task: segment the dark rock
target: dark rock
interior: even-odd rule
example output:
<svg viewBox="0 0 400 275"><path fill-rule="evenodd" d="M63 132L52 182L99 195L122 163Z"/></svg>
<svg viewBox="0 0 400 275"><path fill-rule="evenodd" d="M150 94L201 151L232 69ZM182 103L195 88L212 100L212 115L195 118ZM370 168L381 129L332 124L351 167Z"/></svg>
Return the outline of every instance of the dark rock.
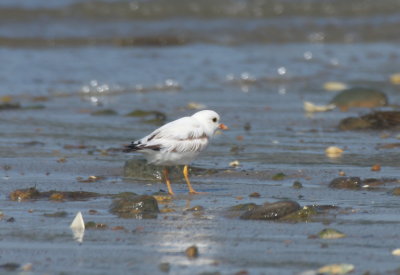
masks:
<svg viewBox="0 0 400 275"><path fill-rule="evenodd" d="M10 198L11 200L16 201L20 201L27 200L36 199L40 198L40 193L35 187L31 187L31 188L22 189L18 189L12 192L11 191Z"/></svg>
<svg viewBox="0 0 400 275"><path fill-rule="evenodd" d="M40 192L34 187L30 188L14 190L10 195L10 199L16 201L41 199L60 200L84 200L95 197L101 196L100 194L92 192L78 191L57 191L53 190L44 192Z"/></svg>
<svg viewBox="0 0 400 275"><path fill-rule="evenodd" d="M268 203L261 206L258 206L251 210L247 211L240 216L241 219L249 220L276 220L281 218L300 209L300 205L294 201L282 201L274 203Z"/></svg>
<svg viewBox="0 0 400 275"><path fill-rule="evenodd" d="M85 229L106 229L109 227L105 224L101 223L97 223L93 221L88 221L90 222L85 223Z"/></svg>
<svg viewBox="0 0 400 275"><path fill-rule="evenodd" d="M363 184L360 178L358 177L339 177L332 180L329 185L330 188L345 189L350 189L354 190L361 189L363 185Z"/></svg>
<svg viewBox="0 0 400 275"><path fill-rule="evenodd" d="M241 204L233 206L228 209L228 211L248 211L253 209L257 207L258 206L254 203L244 203L246 204Z"/></svg>
<svg viewBox="0 0 400 275"><path fill-rule="evenodd" d="M367 178L362 181L363 187L371 188L375 188L385 184L384 180L382 180L374 178Z"/></svg>
<svg viewBox="0 0 400 275"><path fill-rule="evenodd" d="M14 103L6 102L4 103L0 103L0 111L5 110L20 109L21 107L22 106L18 103Z"/></svg>
<svg viewBox="0 0 400 275"><path fill-rule="evenodd" d="M145 218L156 218L158 213L160 212L157 201L153 196L143 195L138 196L134 195L128 196L127 194L125 197L119 198L114 199L110 207L110 212L123 218L134 218L138 219Z"/></svg>
<svg viewBox="0 0 400 275"><path fill-rule="evenodd" d="M364 115L358 118L354 117L346 118L340 121L339 125L339 129L344 130L368 130L366 129L374 130L395 129L400 127L400 111L378 111L368 114Z"/></svg>
<svg viewBox="0 0 400 275"><path fill-rule="evenodd" d="M13 271L17 270L20 266L20 264L10 262L10 263L1 264L0 267L0 269L3 269L7 271Z"/></svg>
<svg viewBox="0 0 400 275"><path fill-rule="evenodd" d="M353 87L355 88L346 89L342 91L333 98L330 103L335 105L343 111L345 111L351 108L373 108L377 107L386 106L388 102L386 95L382 92L378 90L370 88L358 87Z"/></svg>

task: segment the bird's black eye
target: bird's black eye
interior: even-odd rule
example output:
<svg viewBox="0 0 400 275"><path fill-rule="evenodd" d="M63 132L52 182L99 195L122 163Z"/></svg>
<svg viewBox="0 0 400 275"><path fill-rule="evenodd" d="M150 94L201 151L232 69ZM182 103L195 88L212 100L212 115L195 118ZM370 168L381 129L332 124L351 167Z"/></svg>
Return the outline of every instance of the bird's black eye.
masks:
<svg viewBox="0 0 400 275"><path fill-rule="evenodd" d="M213 122L217 122L217 118L215 116L212 120Z"/></svg>

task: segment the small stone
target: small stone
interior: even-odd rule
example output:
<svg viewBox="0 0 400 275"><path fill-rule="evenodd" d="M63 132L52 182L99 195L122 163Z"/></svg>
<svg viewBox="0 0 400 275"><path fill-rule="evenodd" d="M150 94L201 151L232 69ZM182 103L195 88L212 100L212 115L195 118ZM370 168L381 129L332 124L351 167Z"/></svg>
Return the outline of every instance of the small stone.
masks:
<svg viewBox="0 0 400 275"><path fill-rule="evenodd" d="M6 222L10 222L11 223L15 222L15 218L13 217L11 217L7 219Z"/></svg>
<svg viewBox="0 0 400 275"><path fill-rule="evenodd" d="M303 188L303 186L301 182L297 181L295 181L292 186L294 189L299 189Z"/></svg>
<svg viewBox="0 0 400 275"><path fill-rule="evenodd" d="M193 245L189 247L185 250L185 252L186 256L190 259L193 259L198 257L199 256L199 252L197 246Z"/></svg>
<svg viewBox="0 0 400 275"><path fill-rule="evenodd" d="M157 200L153 196L143 195L139 196L135 195L130 195L123 197L114 199L110 207L110 212L123 218L139 218L137 219L146 218L156 218L158 213L160 212L158 206Z"/></svg>
<svg viewBox="0 0 400 275"><path fill-rule="evenodd" d="M249 197L256 198L260 198L261 197L260 193L256 192L252 192L254 193L249 194Z"/></svg>
<svg viewBox="0 0 400 275"><path fill-rule="evenodd" d="M371 167L371 171L377 172L381 170L381 168L380 164L376 164Z"/></svg>
<svg viewBox="0 0 400 275"><path fill-rule="evenodd" d="M272 177L272 181L273 180L279 181L282 180L287 176L283 173L281 172L276 174Z"/></svg>
<svg viewBox="0 0 400 275"><path fill-rule="evenodd" d="M334 239L343 238L347 236L343 233L335 229L329 228L325 228L327 229L324 229L318 233L318 237L322 239Z"/></svg>

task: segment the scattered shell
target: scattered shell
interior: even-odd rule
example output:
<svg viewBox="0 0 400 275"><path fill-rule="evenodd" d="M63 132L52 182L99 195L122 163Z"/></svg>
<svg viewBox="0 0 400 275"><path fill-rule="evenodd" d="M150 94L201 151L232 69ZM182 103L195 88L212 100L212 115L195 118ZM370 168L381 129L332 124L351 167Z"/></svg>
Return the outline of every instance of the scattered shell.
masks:
<svg viewBox="0 0 400 275"><path fill-rule="evenodd" d="M85 224L82 215L83 214L79 211L72 222L70 226L71 229L73 234L73 239L78 242L81 243L82 243L84 235L85 228Z"/></svg>
<svg viewBox="0 0 400 275"><path fill-rule="evenodd" d="M326 148L325 151L326 156L330 157L331 158L336 158L341 156L343 152L343 149L340 148L335 146L330 146Z"/></svg>
<svg viewBox="0 0 400 275"><path fill-rule="evenodd" d="M334 104L322 105L317 105L313 103L308 101L304 101L304 103L303 107L305 111L310 113L317 112L325 112L331 110L332 110L336 107Z"/></svg>
<svg viewBox="0 0 400 275"><path fill-rule="evenodd" d="M335 229L329 228L325 228L327 229L324 229L318 233L318 237L322 239L334 239L343 238L347 236L343 233Z"/></svg>
<svg viewBox="0 0 400 275"><path fill-rule="evenodd" d="M391 77L389 78L391 83L392 84L396 85L400 85L400 73L395 73L389 76Z"/></svg>
<svg viewBox="0 0 400 275"><path fill-rule="evenodd" d="M396 256L400 256L400 248L396 248L398 249L394 249L391 253L392 253L392 255Z"/></svg>
<svg viewBox="0 0 400 275"><path fill-rule="evenodd" d="M85 230L85 226L83 218L82 213L79 211L72 222L70 226L70 228L81 229Z"/></svg>
<svg viewBox="0 0 400 275"><path fill-rule="evenodd" d="M348 88L348 87L345 83L332 81L333 82L328 82L324 83L323 88L327 91L338 91L343 90Z"/></svg>
<svg viewBox="0 0 400 275"><path fill-rule="evenodd" d="M337 275L346 274L351 272L355 269L354 265L350 264L334 264L330 265L327 265L320 268L317 271L319 275L319 273Z"/></svg>
<svg viewBox="0 0 400 275"><path fill-rule="evenodd" d="M238 167L240 164L241 163L237 160L235 160L229 163L230 168L231 167Z"/></svg>
<svg viewBox="0 0 400 275"><path fill-rule="evenodd" d="M186 107L188 109L192 110L196 110L205 109L206 107L206 105L200 103L194 102L189 102Z"/></svg>

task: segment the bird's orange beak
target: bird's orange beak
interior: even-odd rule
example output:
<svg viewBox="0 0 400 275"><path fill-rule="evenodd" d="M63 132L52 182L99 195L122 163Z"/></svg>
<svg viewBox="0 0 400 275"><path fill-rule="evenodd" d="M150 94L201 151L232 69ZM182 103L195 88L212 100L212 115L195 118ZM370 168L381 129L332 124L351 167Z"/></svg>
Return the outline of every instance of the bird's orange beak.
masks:
<svg viewBox="0 0 400 275"><path fill-rule="evenodd" d="M220 124L219 124L218 128L222 130L228 130L229 128L229 127L222 123Z"/></svg>

